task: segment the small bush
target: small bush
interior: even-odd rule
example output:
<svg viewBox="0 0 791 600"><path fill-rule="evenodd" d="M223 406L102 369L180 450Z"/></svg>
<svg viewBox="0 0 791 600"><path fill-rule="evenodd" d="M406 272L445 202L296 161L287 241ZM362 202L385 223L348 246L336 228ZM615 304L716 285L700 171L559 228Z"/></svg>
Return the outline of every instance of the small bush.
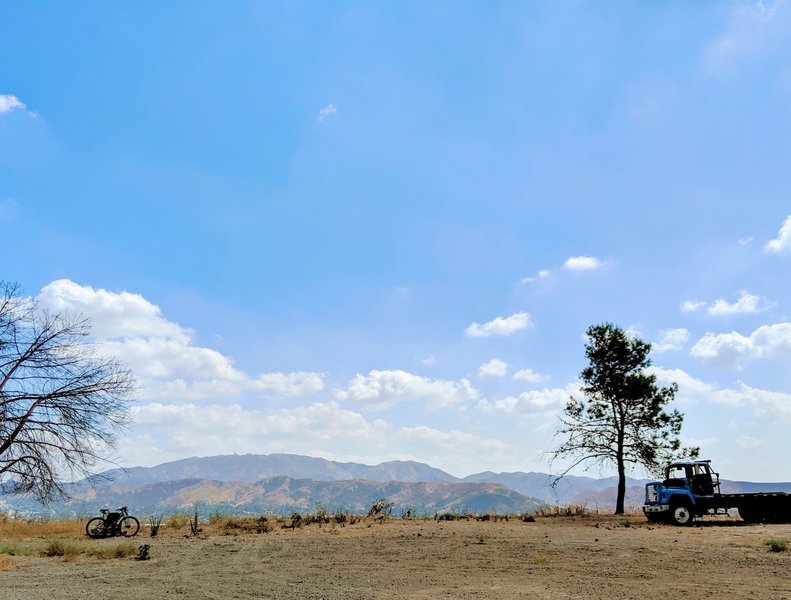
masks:
<svg viewBox="0 0 791 600"><path fill-rule="evenodd" d="M299 512L293 512L291 516L290 527L292 530L301 527L303 519Z"/></svg>
<svg viewBox="0 0 791 600"><path fill-rule="evenodd" d="M765 540L765 544L771 552L786 552L788 548L788 540L771 539L766 541Z"/></svg>
<svg viewBox="0 0 791 600"><path fill-rule="evenodd" d="M198 509L195 505L194 511L194 515L189 519L189 523L191 535L196 536L201 530L199 527L199 520Z"/></svg>
<svg viewBox="0 0 791 600"><path fill-rule="evenodd" d="M448 513L436 513L434 518L438 521L456 521L460 519L460 515L457 513L446 512Z"/></svg>
<svg viewBox="0 0 791 600"><path fill-rule="evenodd" d="M188 525L190 521L190 516L185 513L173 513L169 518L167 522L167 527L173 529L178 530L182 529Z"/></svg>
<svg viewBox="0 0 791 600"><path fill-rule="evenodd" d="M62 541L58 540L53 540L48 543L42 552L46 557L64 556L66 552L66 545Z"/></svg>
<svg viewBox="0 0 791 600"><path fill-rule="evenodd" d="M16 564L14 560L10 556L6 556L0 555L0 572L4 571L8 571L16 569Z"/></svg>
<svg viewBox="0 0 791 600"><path fill-rule="evenodd" d="M258 517L230 517L225 519L221 526L224 535L237 535L241 533L267 533L269 529L268 517L262 515Z"/></svg>
<svg viewBox="0 0 791 600"><path fill-rule="evenodd" d="M416 510L414 506L407 506L402 509L401 518L404 519L414 519L416 516Z"/></svg>
<svg viewBox="0 0 791 600"><path fill-rule="evenodd" d="M156 537L162 522L163 515L152 515L150 518L150 537Z"/></svg>
<svg viewBox="0 0 791 600"><path fill-rule="evenodd" d="M373 503L367 514L368 517L386 517L390 516L394 503L385 498L380 498Z"/></svg>

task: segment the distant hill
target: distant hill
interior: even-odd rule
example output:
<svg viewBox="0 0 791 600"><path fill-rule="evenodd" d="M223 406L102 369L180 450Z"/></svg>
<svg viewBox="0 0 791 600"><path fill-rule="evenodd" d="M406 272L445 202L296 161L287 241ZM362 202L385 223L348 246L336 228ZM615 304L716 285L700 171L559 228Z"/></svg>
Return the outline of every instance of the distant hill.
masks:
<svg viewBox="0 0 791 600"><path fill-rule="evenodd" d="M608 488L615 488L618 478L612 477L603 479L581 476L565 476L553 487L554 476L545 473L523 472L501 473L485 472L459 478L439 469L414 461L391 461L372 466L358 463L343 463L319 458L289 454L247 455L223 455L199 458L195 457L162 464L154 467L136 467L124 470L114 469L101 474L100 478L114 481L117 486L132 486L185 479L204 479L216 481L253 483L267 478L281 476L319 481L338 481L360 479L375 481L473 483L494 483L503 485L523 495L539 499L549 504L565 503L578 500L588 495L597 495ZM643 486L646 480L628 478L627 486Z"/></svg>
<svg viewBox="0 0 791 600"><path fill-rule="evenodd" d="M357 479L337 481L319 481L281 476L262 480L254 483L220 481L201 479L187 479L134 486L111 485L100 488L84 488L69 501L52 505L47 511L51 514L86 515L106 506L113 507L127 504L133 512L144 515L190 509L197 504L204 511L216 511L224 513L272 513L285 514L295 511L310 512L318 502L332 511L340 510L364 514L377 499L385 498L394 503L397 513L409 508L419 514L433 514L439 512L460 512L509 514L531 512L543 504L539 501L526 497L504 486L488 483L410 482L380 482ZM19 510L41 512L31 500L18 499L17 504Z"/></svg>
<svg viewBox="0 0 791 600"><path fill-rule="evenodd" d="M247 455L222 455L199 458L195 457L162 464L154 467L135 467L127 469L115 469L101 473L100 477L125 485L136 485L193 478L219 481L254 482L273 477L282 476L320 481L337 481L359 479L378 481L437 482L460 482L458 478L425 464L411 461L392 461L373 466L357 463L342 463L319 458L289 454Z"/></svg>
<svg viewBox="0 0 791 600"><path fill-rule="evenodd" d="M599 478L568 475L556 482L553 475L533 472L477 473L462 479L436 468L415 461L392 461L374 465L344 463L313 457L287 454L255 455L248 454L189 458L156 466L111 470L69 486L72 501L55 503L48 510L30 499L0 494L0 510L18 510L35 513L88 513L102 506L127 505L138 511L164 512L192 507L195 503L229 512L287 512L291 510L309 510L317 501L333 509L366 512L374 500L384 497L396 503L396 507L411 507L426 513L454 511L513 513L531 511L541 504L575 504L609 511L615 506L617 477ZM791 491L791 483L754 483L722 480L722 492ZM646 480L627 478L626 506L642 506Z"/></svg>

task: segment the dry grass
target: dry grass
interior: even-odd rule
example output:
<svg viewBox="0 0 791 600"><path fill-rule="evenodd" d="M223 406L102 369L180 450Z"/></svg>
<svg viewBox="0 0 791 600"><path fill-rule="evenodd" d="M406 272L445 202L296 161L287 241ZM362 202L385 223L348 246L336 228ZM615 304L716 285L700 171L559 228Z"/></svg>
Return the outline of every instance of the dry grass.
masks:
<svg viewBox="0 0 791 600"><path fill-rule="evenodd" d="M0 513L0 539L7 541L16 541L33 538L50 537L71 537L84 535L85 521L75 519L65 520L48 520L24 518L18 518Z"/></svg>
<svg viewBox="0 0 791 600"><path fill-rule="evenodd" d="M0 555L0 572L13 570L16 569L16 564L15 560L11 557L7 555Z"/></svg>
<svg viewBox="0 0 791 600"><path fill-rule="evenodd" d="M138 555L138 545L131 542L124 542L110 545L95 542L58 539L53 539L49 541L4 543L0 547L0 558L4 563L13 562L11 556L57 557L66 560L73 560L79 557L87 557L99 559L105 559L124 558Z"/></svg>

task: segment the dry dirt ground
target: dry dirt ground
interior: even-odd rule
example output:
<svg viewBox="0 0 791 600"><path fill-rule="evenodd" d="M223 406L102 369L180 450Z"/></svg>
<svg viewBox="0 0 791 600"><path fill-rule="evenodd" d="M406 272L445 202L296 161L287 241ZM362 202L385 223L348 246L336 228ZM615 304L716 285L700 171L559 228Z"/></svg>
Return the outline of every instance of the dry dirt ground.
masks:
<svg viewBox="0 0 791 600"><path fill-rule="evenodd" d="M361 522L345 527L313 524L297 530L277 529L261 534L223 535L221 530L203 532L197 537L184 537L184 531L163 531L153 540L144 527L134 543L149 543L151 560L90 558L85 555L69 560L36 556L0 556L0 600L146 599L159 598L239 599L256 598L314 600L486 598L499 599L582 599L753 598L791 599L791 543L787 552L769 552L767 540L791 540L791 525L745 525L738 521L710 520L689 528L649 524L639 515L622 518L602 516L539 518L535 523L419 520L415 521ZM117 539L87 541L91 544L119 544Z"/></svg>

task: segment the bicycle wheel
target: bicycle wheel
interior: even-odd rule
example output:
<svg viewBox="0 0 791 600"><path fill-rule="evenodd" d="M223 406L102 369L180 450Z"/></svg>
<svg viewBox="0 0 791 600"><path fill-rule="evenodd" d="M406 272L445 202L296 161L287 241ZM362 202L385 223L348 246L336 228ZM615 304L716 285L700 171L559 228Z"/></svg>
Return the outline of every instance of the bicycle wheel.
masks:
<svg viewBox="0 0 791 600"><path fill-rule="evenodd" d="M105 523L103 518L99 517L95 517L90 519L86 525L86 533L89 537L94 538L106 537Z"/></svg>
<svg viewBox="0 0 791 600"><path fill-rule="evenodd" d="M136 517L128 516L122 519L119 525L119 530L121 535L125 537L129 537L134 536L138 533L140 527L139 522Z"/></svg>

